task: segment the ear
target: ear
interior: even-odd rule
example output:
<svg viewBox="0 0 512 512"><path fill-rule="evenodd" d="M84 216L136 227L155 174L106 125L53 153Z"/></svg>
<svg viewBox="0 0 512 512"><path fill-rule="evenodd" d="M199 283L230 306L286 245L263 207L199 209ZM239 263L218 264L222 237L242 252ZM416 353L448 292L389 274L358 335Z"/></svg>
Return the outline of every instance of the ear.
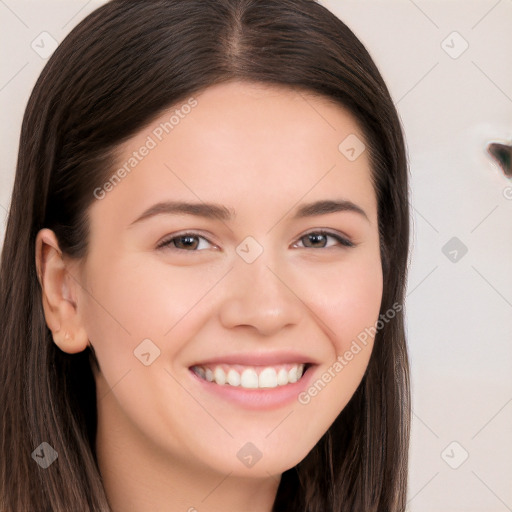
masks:
<svg viewBox="0 0 512 512"><path fill-rule="evenodd" d="M54 342L63 351L69 353L75 353L83 351L88 346L89 342L85 329L82 324L78 309L76 289L79 284L75 277L70 272L69 266L64 259L54 232L46 228L37 232L35 254L37 275L42 291L42 301L46 322L53 335Z"/></svg>

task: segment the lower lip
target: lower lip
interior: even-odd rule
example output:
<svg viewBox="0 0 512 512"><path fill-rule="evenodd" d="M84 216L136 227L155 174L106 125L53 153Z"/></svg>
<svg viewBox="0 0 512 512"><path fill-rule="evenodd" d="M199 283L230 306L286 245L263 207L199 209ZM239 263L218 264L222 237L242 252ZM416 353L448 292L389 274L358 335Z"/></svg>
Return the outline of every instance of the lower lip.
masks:
<svg viewBox="0 0 512 512"><path fill-rule="evenodd" d="M246 409L257 410L270 410L279 408L288 405L298 399L298 395L306 389L312 379L313 372L316 365L311 365L303 375L297 382L271 388L246 389L239 386L223 385L219 385L201 378L190 369L189 371L196 382L208 393L210 393Z"/></svg>

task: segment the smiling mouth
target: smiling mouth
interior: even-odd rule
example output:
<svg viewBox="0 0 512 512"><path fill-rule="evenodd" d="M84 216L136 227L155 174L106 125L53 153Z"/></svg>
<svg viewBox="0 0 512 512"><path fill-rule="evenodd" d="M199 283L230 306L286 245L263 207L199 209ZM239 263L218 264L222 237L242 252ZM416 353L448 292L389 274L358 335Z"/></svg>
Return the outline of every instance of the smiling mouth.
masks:
<svg viewBox="0 0 512 512"><path fill-rule="evenodd" d="M264 389L281 387L298 382L312 365L309 363L288 363L284 364L261 366L250 366L225 364L205 365L195 365L190 368L198 377L206 381L222 386L238 387L248 389Z"/></svg>

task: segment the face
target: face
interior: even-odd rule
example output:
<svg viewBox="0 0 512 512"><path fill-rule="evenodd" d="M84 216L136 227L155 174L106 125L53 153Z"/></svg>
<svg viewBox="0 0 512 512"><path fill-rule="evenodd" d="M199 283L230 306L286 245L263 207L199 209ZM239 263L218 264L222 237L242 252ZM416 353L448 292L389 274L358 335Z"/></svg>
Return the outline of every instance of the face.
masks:
<svg viewBox="0 0 512 512"><path fill-rule="evenodd" d="M75 270L78 312L102 370L97 374L99 423L108 424L124 442L145 447L167 460L246 477L282 473L302 460L328 429L358 387L371 355L373 340L370 336L355 350L354 339L378 320L382 289L376 196L371 181L368 151L350 150L344 140L359 144L364 137L353 117L344 109L321 98L283 88L234 82L215 86L175 106L118 149L117 177L102 188L90 210L91 231L89 255ZM198 205L177 207L178 202Z"/></svg>

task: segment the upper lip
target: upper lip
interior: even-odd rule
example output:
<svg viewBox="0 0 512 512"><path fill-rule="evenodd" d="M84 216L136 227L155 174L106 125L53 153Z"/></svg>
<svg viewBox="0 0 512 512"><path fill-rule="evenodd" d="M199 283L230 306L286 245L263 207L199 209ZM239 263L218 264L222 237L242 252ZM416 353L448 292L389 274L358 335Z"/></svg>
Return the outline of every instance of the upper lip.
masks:
<svg viewBox="0 0 512 512"><path fill-rule="evenodd" d="M295 352L269 352L265 353L260 352L256 353L249 353L231 354L208 359L196 363L190 366L203 366L219 364L237 364L247 366L265 365L270 366L288 363L295 363L299 364L314 363L311 357Z"/></svg>

